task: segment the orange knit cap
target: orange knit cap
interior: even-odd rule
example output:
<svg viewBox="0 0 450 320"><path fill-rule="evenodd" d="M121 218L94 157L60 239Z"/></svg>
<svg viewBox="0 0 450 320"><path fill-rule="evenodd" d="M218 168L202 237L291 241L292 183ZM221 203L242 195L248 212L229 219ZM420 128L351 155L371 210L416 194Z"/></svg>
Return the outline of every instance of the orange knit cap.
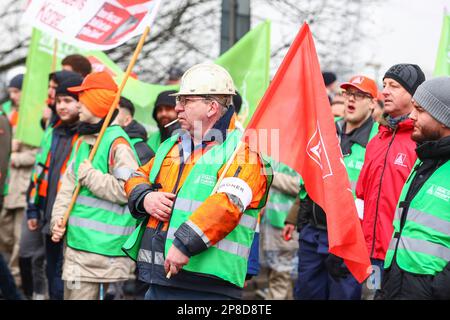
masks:
<svg viewBox="0 0 450 320"><path fill-rule="evenodd" d="M96 73L92 73L86 76L81 86L67 88L69 92L79 93L79 101L87 107L94 116L104 118L107 114L115 98L116 93L118 89L117 86L111 76L106 72L98 72Z"/></svg>

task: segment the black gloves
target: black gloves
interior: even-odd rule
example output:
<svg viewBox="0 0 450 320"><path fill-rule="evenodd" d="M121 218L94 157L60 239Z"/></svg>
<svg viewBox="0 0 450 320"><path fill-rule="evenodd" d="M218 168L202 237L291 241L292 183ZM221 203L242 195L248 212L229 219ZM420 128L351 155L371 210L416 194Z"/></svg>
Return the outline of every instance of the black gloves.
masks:
<svg viewBox="0 0 450 320"><path fill-rule="evenodd" d="M327 269L330 275L336 280L341 279L339 278L344 278L350 273L346 266L345 265L342 258L339 257L332 254L328 254L330 255L326 258L325 263Z"/></svg>

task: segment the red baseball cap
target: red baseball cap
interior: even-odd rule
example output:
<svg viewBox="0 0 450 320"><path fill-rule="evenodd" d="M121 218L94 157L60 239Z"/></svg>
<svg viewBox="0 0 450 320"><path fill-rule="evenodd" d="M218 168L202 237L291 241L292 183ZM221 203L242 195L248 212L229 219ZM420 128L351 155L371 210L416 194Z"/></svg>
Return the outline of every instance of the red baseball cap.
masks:
<svg viewBox="0 0 450 320"><path fill-rule="evenodd" d="M86 90L93 89L104 89L108 90L117 91L118 88L112 77L106 72L102 71L103 72L97 72L88 74L84 79L80 86L71 87L66 90L75 93L79 93Z"/></svg>
<svg viewBox="0 0 450 320"><path fill-rule="evenodd" d="M359 75L351 78L349 82L346 82L340 85L341 88L345 90L349 87L353 87L365 93L371 94L372 98L377 98L378 96L378 89L376 84L375 81L370 78L363 76Z"/></svg>

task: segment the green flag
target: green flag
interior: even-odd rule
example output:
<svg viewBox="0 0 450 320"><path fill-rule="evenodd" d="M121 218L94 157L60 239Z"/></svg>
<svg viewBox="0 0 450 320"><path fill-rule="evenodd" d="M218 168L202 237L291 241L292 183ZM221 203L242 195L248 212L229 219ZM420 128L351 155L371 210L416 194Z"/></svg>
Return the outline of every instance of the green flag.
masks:
<svg viewBox="0 0 450 320"><path fill-rule="evenodd" d="M270 21L265 21L254 28L245 35L232 47L217 59L215 62L228 70L234 81L236 87L242 97L243 102L239 116L240 120L244 126L248 123L257 107L269 84L270 52Z"/></svg>
<svg viewBox="0 0 450 320"><path fill-rule="evenodd" d="M450 15L446 14L445 13L442 28L440 41L434 72L434 76L450 76Z"/></svg>

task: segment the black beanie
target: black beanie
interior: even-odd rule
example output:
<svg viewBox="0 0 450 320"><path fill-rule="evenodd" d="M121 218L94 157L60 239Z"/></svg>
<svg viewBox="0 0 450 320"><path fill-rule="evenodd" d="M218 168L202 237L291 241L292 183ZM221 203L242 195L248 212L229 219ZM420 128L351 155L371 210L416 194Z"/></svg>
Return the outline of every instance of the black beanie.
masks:
<svg viewBox="0 0 450 320"><path fill-rule="evenodd" d="M176 100L174 96L170 96L170 94L173 94L179 92L175 90L167 90L169 91L164 91L159 94L156 99L152 115L156 122L156 116L157 108L162 105L173 106L175 109L176 101Z"/></svg>
<svg viewBox="0 0 450 320"><path fill-rule="evenodd" d="M77 74L73 75L69 76L71 77L66 78L60 83L58 85L56 89L56 96L59 95L63 95L70 96L77 100L78 102L78 94L76 93L71 92L67 90L70 87L80 86L83 81L83 79L81 75Z"/></svg>
<svg viewBox="0 0 450 320"><path fill-rule="evenodd" d="M414 64L396 64L389 69L384 76L383 79L388 78L392 79L396 81L401 84L403 88L407 91L413 96L417 88L421 84L425 81L425 76L423 72L419 66Z"/></svg>
<svg viewBox="0 0 450 320"><path fill-rule="evenodd" d="M325 86L328 86L337 80L335 73L331 72L330 72L324 71L326 72L322 72L322 75L324 80Z"/></svg>
<svg viewBox="0 0 450 320"><path fill-rule="evenodd" d="M55 81L58 85L66 79L70 77L79 76L81 75L77 73L72 71L65 70L61 70L59 71L53 72L49 74L49 81L51 80Z"/></svg>
<svg viewBox="0 0 450 320"><path fill-rule="evenodd" d="M18 74L11 79L9 84L8 87L15 88L22 90L22 86L23 82L24 74Z"/></svg>

